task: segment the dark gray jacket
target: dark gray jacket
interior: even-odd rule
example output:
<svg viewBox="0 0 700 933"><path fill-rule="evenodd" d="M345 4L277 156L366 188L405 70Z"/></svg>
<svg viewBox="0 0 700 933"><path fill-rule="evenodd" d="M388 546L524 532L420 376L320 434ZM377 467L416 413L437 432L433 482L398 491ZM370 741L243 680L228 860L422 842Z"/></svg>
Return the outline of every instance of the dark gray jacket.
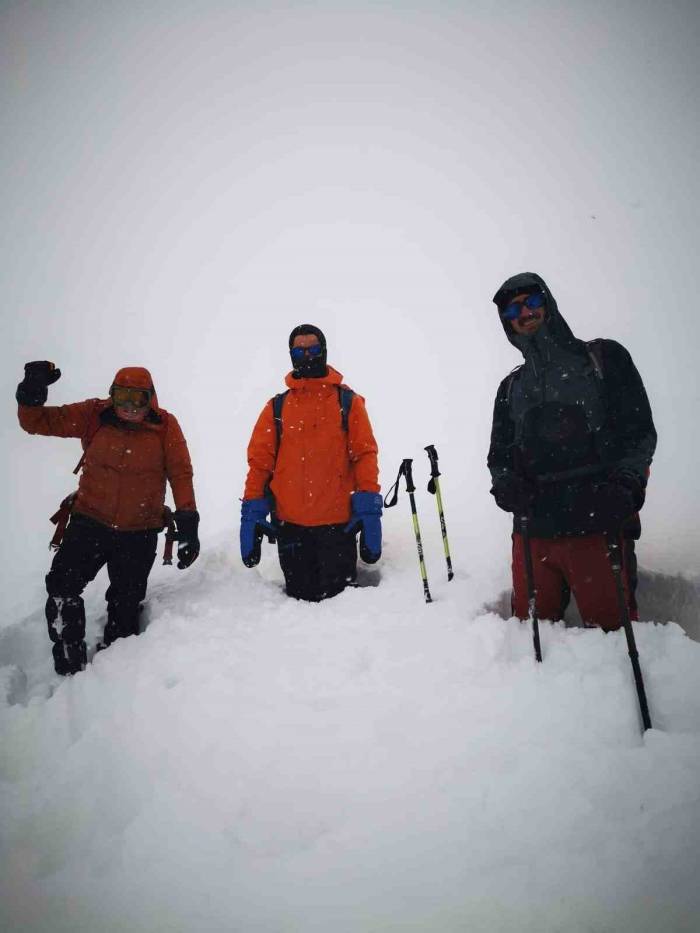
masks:
<svg viewBox="0 0 700 933"><path fill-rule="evenodd" d="M493 298L500 309L515 295L540 287L545 295L545 321L536 334L530 337L515 334L509 322L501 321L506 337L522 354L526 362L502 381L496 396L488 464L494 484L507 473L516 472L530 480L536 492L530 531L534 536L551 537L609 531L602 510L595 507L601 496L600 487L616 475L624 473L635 478L644 490L657 439L648 399L640 376L626 348L611 340L599 340L588 344L573 335L543 279L534 273L522 273L507 280ZM627 534L635 537L639 534L638 522L628 522Z"/></svg>

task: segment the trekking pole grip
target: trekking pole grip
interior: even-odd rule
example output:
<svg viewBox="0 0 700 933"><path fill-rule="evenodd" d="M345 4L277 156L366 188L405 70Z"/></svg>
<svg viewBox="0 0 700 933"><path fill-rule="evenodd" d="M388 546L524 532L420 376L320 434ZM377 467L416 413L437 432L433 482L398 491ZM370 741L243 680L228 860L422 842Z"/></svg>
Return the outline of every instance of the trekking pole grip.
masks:
<svg viewBox="0 0 700 933"><path fill-rule="evenodd" d="M415 492L415 487L412 474L412 459L404 459L402 463L401 469L406 479L406 488L408 493L412 493Z"/></svg>
<svg viewBox="0 0 700 933"><path fill-rule="evenodd" d="M440 472L438 466L438 455L434 445L429 445L424 448L428 455L431 469L431 477L428 484L427 489L431 495L435 495L436 491L436 485Z"/></svg>
<svg viewBox="0 0 700 933"><path fill-rule="evenodd" d="M438 455L434 445L429 445L424 448L428 455L431 468L431 477L438 477L441 475L438 467Z"/></svg>

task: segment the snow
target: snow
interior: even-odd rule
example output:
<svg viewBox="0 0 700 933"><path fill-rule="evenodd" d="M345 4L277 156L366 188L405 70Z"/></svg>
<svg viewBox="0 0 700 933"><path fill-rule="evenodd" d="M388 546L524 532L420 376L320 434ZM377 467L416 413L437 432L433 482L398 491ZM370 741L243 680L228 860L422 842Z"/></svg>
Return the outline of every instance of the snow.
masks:
<svg viewBox="0 0 700 933"><path fill-rule="evenodd" d="M2 301L0 467L4 528L0 545L0 930L324 933L693 931L700 928L699 652L700 626L700 498L696 494L699 330L687 283L696 279L699 220L698 4L581 3L353 4L78 3L3 5L0 11L0 107L3 117ZM642 518L640 607L646 622L635 627L654 729L642 736L624 636L542 623L543 664L534 664L529 627L506 619L510 518L493 506L485 464L495 387L520 360L505 340L490 299L504 278L527 268L543 274L577 337L612 337L628 348L647 386L660 438ZM51 405L105 395L116 370L131 363L150 367L162 403L182 424L194 462L203 554L191 570L154 569L141 636L113 644L72 680L54 675L43 613L51 515L73 486L78 441L30 437L19 430L11 400L25 360L52 359L64 374L50 390ZM366 400L379 445L382 487L387 491L403 458L412 457L433 605L424 604L406 494L384 519L385 555L359 588L317 607L286 600L273 550L266 544L260 569L245 571L237 555L237 520L249 433L264 402L285 387L288 332L302 320L319 324L328 338L329 361ZM436 444L456 578L447 584L434 501L426 495L428 443ZM86 592L91 653L104 625L104 572Z"/></svg>
<svg viewBox="0 0 700 933"><path fill-rule="evenodd" d="M319 605L286 599L273 550L267 545L260 569L247 572L223 542L181 576L161 566L155 574L143 633L97 654L85 673L63 681L52 673L41 612L2 632L2 659L23 662L3 669L9 699L1 712L3 852L1 926L5 930L142 931L613 930L695 930L700 919L696 869L700 856L700 696L697 690L700 649L677 625L635 624L654 729L643 736L624 635L542 623L543 664L535 664L530 626L484 611L481 584L461 570L449 585L432 541L432 605L423 603L416 553L407 527L377 568L362 570L363 586ZM101 593L91 593L91 644L99 635Z"/></svg>

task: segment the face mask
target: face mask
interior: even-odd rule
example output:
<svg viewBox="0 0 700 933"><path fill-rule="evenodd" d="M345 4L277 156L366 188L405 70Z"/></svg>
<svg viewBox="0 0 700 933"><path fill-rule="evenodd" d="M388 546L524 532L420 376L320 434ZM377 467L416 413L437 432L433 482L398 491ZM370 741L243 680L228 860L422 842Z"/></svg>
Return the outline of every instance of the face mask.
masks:
<svg viewBox="0 0 700 933"><path fill-rule="evenodd" d="M309 347L292 347L290 350L290 356L294 370L295 377L300 378L318 378L327 375L326 357L326 353L320 344L314 344Z"/></svg>

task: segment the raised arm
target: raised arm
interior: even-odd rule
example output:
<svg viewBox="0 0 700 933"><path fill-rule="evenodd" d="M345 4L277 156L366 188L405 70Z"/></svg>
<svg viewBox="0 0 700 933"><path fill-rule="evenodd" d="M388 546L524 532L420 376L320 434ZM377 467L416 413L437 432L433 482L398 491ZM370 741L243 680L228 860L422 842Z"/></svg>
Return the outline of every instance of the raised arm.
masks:
<svg viewBox="0 0 700 933"><path fill-rule="evenodd" d="M18 405L18 419L21 427L28 433L47 436L70 437L83 437L87 431L89 420L97 400L93 399L68 405L58 406L46 406L49 386L60 378L62 372L49 361L36 361L25 364L25 378L17 385L16 398Z"/></svg>

